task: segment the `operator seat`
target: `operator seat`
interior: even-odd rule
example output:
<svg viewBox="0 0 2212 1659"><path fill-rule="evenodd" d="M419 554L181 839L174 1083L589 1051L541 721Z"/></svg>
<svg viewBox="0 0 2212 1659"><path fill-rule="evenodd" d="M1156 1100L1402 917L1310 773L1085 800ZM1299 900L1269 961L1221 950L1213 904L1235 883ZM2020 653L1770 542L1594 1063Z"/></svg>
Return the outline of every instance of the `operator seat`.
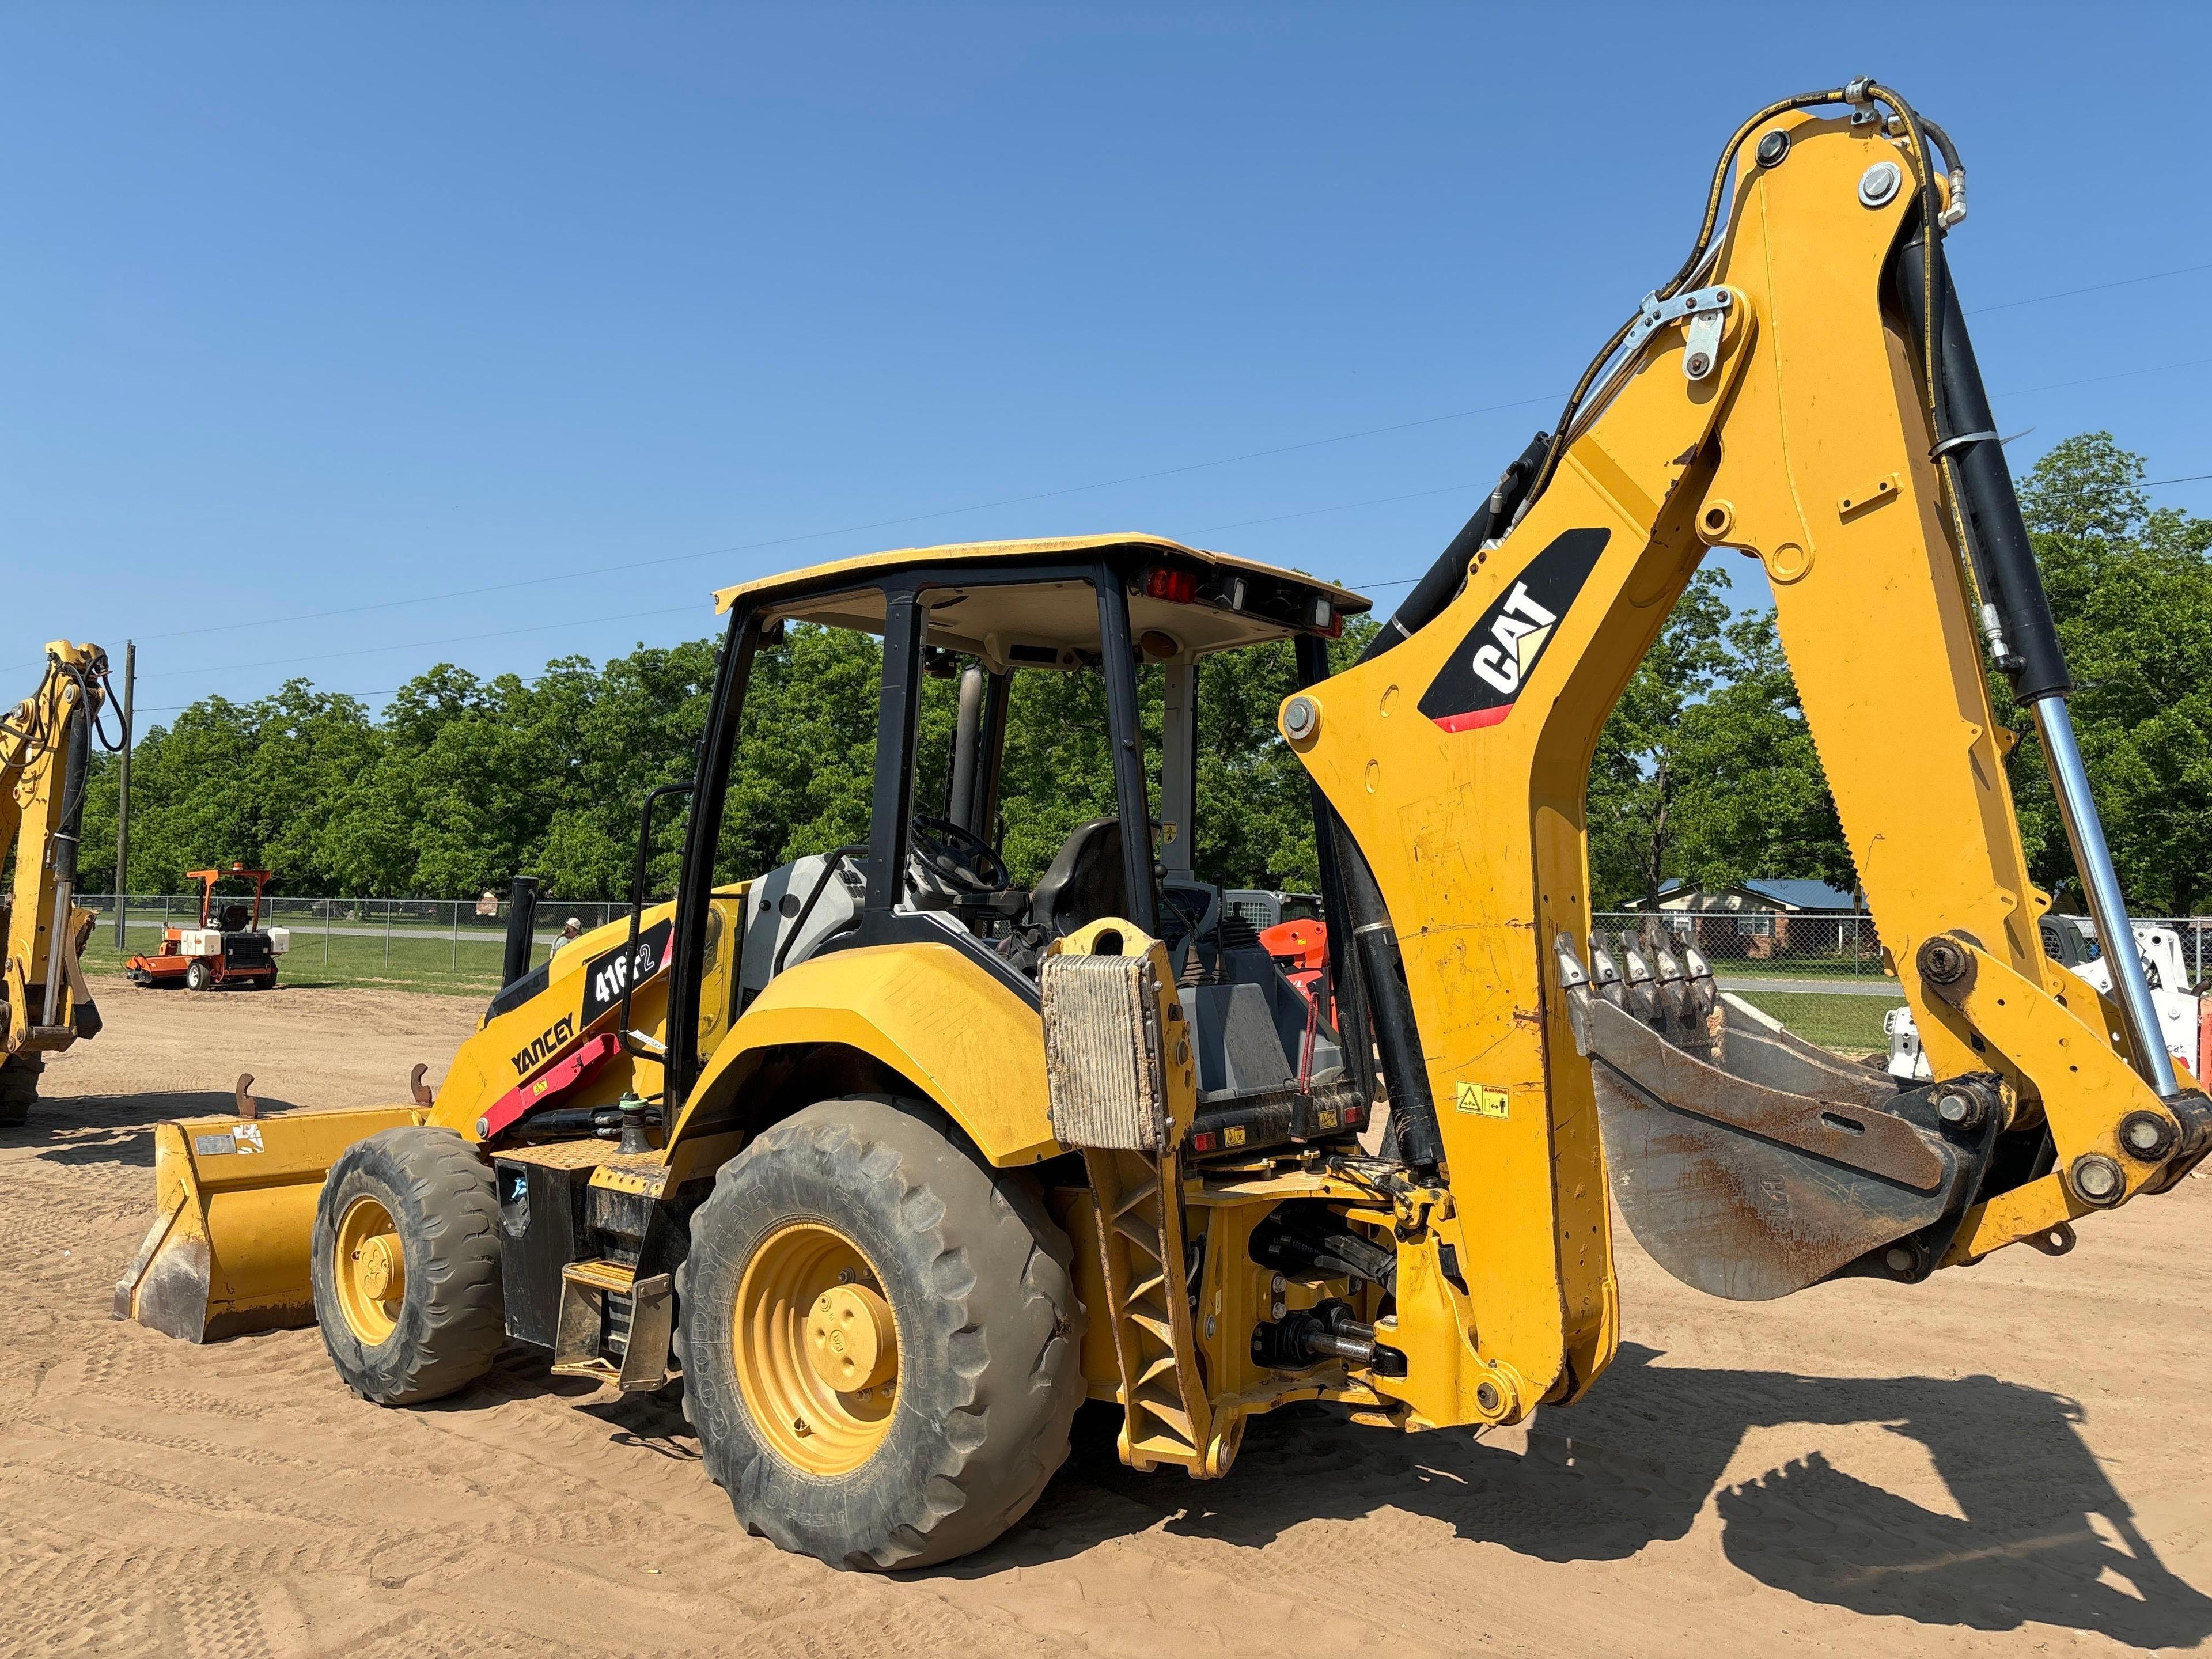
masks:
<svg viewBox="0 0 2212 1659"><path fill-rule="evenodd" d="M1042 929L1048 938L1062 937L1091 921L1128 913L1119 817L1102 817L1078 824L1031 891L1029 916L1032 925Z"/></svg>
<svg viewBox="0 0 2212 1659"><path fill-rule="evenodd" d="M244 903L233 902L222 905L216 922L219 930L227 933L244 932L247 929L250 919L250 908Z"/></svg>

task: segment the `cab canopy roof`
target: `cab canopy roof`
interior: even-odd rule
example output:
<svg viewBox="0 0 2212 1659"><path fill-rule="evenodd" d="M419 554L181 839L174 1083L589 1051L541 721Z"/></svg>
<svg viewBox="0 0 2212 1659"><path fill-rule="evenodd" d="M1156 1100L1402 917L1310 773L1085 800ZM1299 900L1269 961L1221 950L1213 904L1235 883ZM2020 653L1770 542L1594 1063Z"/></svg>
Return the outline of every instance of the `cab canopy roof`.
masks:
<svg viewBox="0 0 2212 1659"><path fill-rule="evenodd" d="M1128 588L1131 633L1151 661L1182 660L1305 632L1334 635L1346 617L1368 611L1370 601L1350 591L1292 571L1142 534L1123 533L1076 538L961 544L891 550L812 567L720 590L717 611L759 605L769 617L880 634L885 613L884 586L925 576L930 644L978 657L995 671L1024 666L1073 667L1101 650L1096 591L1081 572L1104 562Z"/></svg>

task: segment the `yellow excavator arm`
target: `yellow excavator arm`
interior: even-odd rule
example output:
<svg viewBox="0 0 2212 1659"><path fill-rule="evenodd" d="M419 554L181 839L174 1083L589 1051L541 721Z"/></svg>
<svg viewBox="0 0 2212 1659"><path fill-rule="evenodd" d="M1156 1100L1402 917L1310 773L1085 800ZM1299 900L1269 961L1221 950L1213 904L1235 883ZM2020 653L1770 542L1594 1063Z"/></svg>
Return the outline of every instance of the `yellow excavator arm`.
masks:
<svg viewBox="0 0 2212 1659"><path fill-rule="evenodd" d="M0 1007L0 1048L11 1077L0 1114L27 1110L43 1055L97 1033L100 1020L79 967L79 956L94 917L74 903L79 829L93 734L107 697L107 659L98 646L55 641L47 645L47 666L37 690L0 721L0 853L14 846L11 896L0 913L0 933L5 933L4 1007Z"/></svg>
<svg viewBox="0 0 2212 1659"><path fill-rule="evenodd" d="M1361 664L1285 702L1281 728L1335 810L1360 963L1376 1010L1406 1159L1449 1189L1474 1350L1548 1398L1579 1393L1610 1358L1616 1313L1606 1211L1608 1181L1641 1243L1680 1278L1723 1296L1771 1297L1843 1272L1913 1279L2021 1240L2062 1251L2075 1218L2174 1182L2212 1137L2205 1097L2172 1071L2142 986L2123 982L2106 1003L2044 957L2036 921L2050 902L2031 882L1984 674L1983 645L2034 714L2102 935L2129 933L2064 708L2068 680L1941 248L1964 197L1948 141L1885 88L1864 82L1761 111L1730 142L1692 258L1600 356L1561 425L1507 476L1480 533L1462 537ZM1610 949L1593 939L1585 832L1586 778L1601 727L1701 559L1727 548L1759 558L1773 587L1779 630L1860 879L1938 1081L1909 1091L1753 1021L1718 996L1695 951L1655 938Z"/></svg>

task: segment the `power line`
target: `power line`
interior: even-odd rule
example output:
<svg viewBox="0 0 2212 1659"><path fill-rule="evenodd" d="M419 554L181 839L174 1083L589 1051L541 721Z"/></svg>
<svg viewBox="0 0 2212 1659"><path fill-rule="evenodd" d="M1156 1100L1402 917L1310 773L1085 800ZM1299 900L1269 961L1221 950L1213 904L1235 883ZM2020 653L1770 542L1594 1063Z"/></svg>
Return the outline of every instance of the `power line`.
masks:
<svg viewBox="0 0 2212 1659"><path fill-rule="evenodd" d="M1556 401L1553 395L1516 400L1114 478L992 501L688 553L623 562L483 586L309 613L145 635L148 640L167 639L363 614L372 611L513 591L520 588L690 562L1027 503L1191 472Z"/></svg>
<svg viewBox="0 0 2212 1659"><path fill-rule="evenodd" d="M1972 308L1965 314L1976 315L2168 278L2173 276L2212 270L2212 262L2066 290Z"/></svg>
<svg viewBox="0 0 2212 1659"><path fill-rule="evenodd" d="M1495 487L1492 483L1471 482L1432 489L1315 508L1208 526L1198 532L1207 536L1225 530L1281 522L1285 520L1375 505L1391 503L1470 489L1488 489Z"/></svg>
<svg viewBox="0 0 2212 1659"><path fill-rule="evenodd" d="M532 626L433 640L365 647L347 651L320 652L296 657L220 665L213 668L186 668L141 675L139 678L171 678L190 673L211 674L238 672L250 669L323 660L514 636L605 622L616 622L678 614L696 614L699 605L684 605L601 617L580 618Z"/></svg>
<svg viewBox="0 0 2212 1659"><path fill-rule="evenodd" d="M606 617L576 618L557 623L397 645L367 647L353 651L315 653L298 657L222 665L214 670L175 670L143 675L142 678L172 677L188 672L225 673L306 661L319 661L334 658L362 655L456 643L472 642L548 631L603 622L629 620L690 613L695 607L676 606ZM1210 535L1224 530L1258 526L1366 507L1431 497L1466 489L1486 487L1480 483L1463 483L1376 498L1371 498L1209 526L1198 533ZM2169 364L2154 366L2061 383L2001 392L1992 394L1999 398L2024 396L2033 393L2203 365L2212 362L2212 358L2203 358ZM2167 484L2201 481L2212 477L2212 473L2144 482L2141 488L2153 488ZM1397 427L1371 429L1369 433L1350 434L1346 436L1370 435L1462 416L1436 416L1425 421L1402 423ZM1381 590L1411 586L1420 579L1416 577L1364 584L1368 589ZM1537 398L1521 400L1521 404L1493 405L1492 410L1465 411L1464 415L1472 415L1552 400ZM708 556L704 555L685 555L649 562L674 562L680 559ZM1287 447L1292 450L1342 440L1319 440L1311 444ZM151 638L179 637L172 635L148 636ZM829 535L842 532L823 532L815 535ZM286 620L296 621L311 619L307 617L295 617ZM1225 463L1197 463L1201 466ZM232 626L269 625L273 624L240 624ZM1284 451L1257 453L1288 453ZM762 546L775 544L756 544L750 545ZM1066 494L1073 490L1046 493ZM507 586L526 586L526 582ZM218 631L204 629L191 632ZM362 607L368 610L384 607ZM558 578L532 580L551 580ZM480 592L497 591L487 588ZM322 614L352 614L347 612ZM1186 468L1170 471L1193 470ZM1042 499L1039 496L1025 499Z"/></svg>
<svg viewBox="0 0 2212 1659"><path fill-rule="evenodd" d="M146 635L147 640L164 640L367 614L375 611L452 600L737 554L1022 504L1164 477L1558 401L1558 393L1489 405L1051 490L712 549L349 607ZM1978 307L1970 315L2002 310L2212 270L2212 262ZM1452 485L1211 526L1202 534L1449 493L1480 485ZM2021 396L2211 363L2204 358L2002 392L1998 396ZM424 645L473 641L616 618L596 618L417 643ZM228 665L221 672L370 653L320 653L307 657ZM2148 485L2199 481L2201 477L2154 481ZM675 614L675 607L634 616ZM1379 588L1411 583L1372 583ZM416 648L394 646L376 650Z"/></svg>
<svg viewBox="0 0 2212 1659"><path fill-rule="evenodd" d="M2212 356L2154 366L2057 383L2053 383L1992 394L1997 397L2018 397L2054 390L2063 389L2203 365L2212 362Z"/></svg>
<svg viewBox="0 0 2212 1659"><path fill-rule="evenodd" d="M1455 489L1480 486L1458 485L1443 488L1306 510L1300 513L1279 515L1275 518L1243 521L1247 525L1276 522L1283 519L1307 516L1372 505L1382 504L1449 492ZM2144 481L2134 487L2147 489L2187 483L2212 480L2212 473ZM2192 366L2212 360L2203 359L2143 369L2127 371L2117 375L2094 377L2094 380L2109 380ZM1419 577L1362 584L1362 591L1377 590L1412 586L1420 579ZM1997 397L2021 396L2031 392L2060 389L2056 386L2043 386L1993 394ZM1236 525L1213 526L1204 533L1212 533L1212 530L1241 527ZM2064 386L2075 386L2092 383L2089 380L2061 384Z"/></svg>
<svg viewBox="0 0 2212 1659"><path fill-rule="evenodd" d="M1304 512L1210 527L1205 533L1212 533L1216 531L1280 521L1282 520L1429 496L1472 488L1483 488L1481 484L1461 484L1325 507L1309 509ZM2187 483L2212 480L2212 473L2144 481L2136 487L2147 489ZM447 641L416 642L421 645L459 642L506 636L544 629L514 629L498 634L478 635ZM1363 590L1376 591L1413 586L1419 577L1363 584ZM593 620L626 620L639 617L690 612L694 607L685 606L655 611L634 613L623 617L587 619ZM396 696L398 689L369 693L333 694L349 696L364 702L375 698ZM276 663L234 665L225 670L209 672L228 672L248 667L274 665L290 661L319 659L278 659ZM141 713L177 712L192 704L141 708ZM522 684L535 684L541 677L522 678ZM551 627L581 625L580 622L546 625ZM395 646L375 649L395 650L413 647ZM319 653L324 656L367 653ZM190 671L167 671L172 673Z"/></svg>

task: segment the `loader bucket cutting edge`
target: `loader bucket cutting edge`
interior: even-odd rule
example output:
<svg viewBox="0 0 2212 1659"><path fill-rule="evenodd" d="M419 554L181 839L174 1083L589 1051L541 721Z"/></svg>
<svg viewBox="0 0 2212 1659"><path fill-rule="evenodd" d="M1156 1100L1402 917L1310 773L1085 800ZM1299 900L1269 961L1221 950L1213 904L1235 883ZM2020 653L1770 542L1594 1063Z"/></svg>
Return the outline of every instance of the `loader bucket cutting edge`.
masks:
<svg viewBox="0 0 2212 1659"><path fill-rule="evenodd" d="M289 1113L248 1121L228 1115L167 1121L156 1127L156 1218L115 1291L114 1316L195 1343L313 1323L311 1243L316 1207L326 1171L348 1146L382 1129L422 1122L425 1114L411 1106Z"/></svg>

